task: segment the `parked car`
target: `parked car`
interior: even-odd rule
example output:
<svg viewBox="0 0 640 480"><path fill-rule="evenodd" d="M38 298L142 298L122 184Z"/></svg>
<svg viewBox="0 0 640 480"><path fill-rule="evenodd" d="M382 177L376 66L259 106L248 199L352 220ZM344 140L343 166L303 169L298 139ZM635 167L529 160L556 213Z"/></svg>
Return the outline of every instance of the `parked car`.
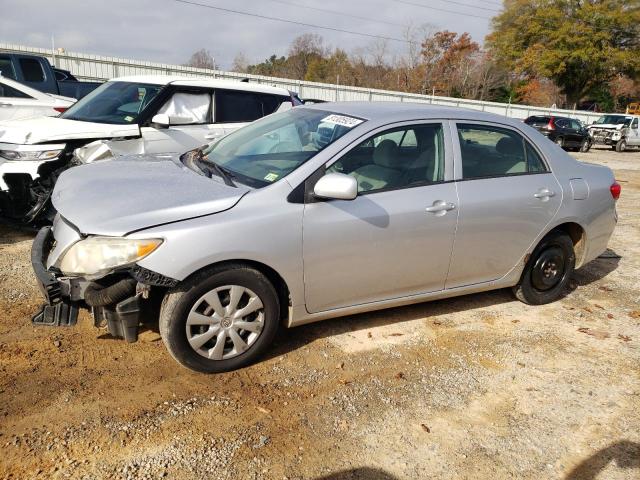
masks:
<svg viewBox="0 0 640 480"><path fill-rule="evenodd" d="M640 120L640 116L636 115L606 114L602 116L587 128L592 139L592 144L609 146L614 150L618 152L622 152L628 149L628 147L640 147L640 131L639 126Z"/></svg>
<svg viewBox="0 0 640 480"><path fill-rule="evenodd" d="M75 325L79 307L91 307L97 325L105 324L111 334L135 342L140 321L159 318L160 333L171 355L182 365L201 372L218 372L246 366L270 347L281 320L289 327L338 316L512 286L517 298L528 304L543 304L560 298L574 270L602 254L617 222L615 202L621 192L610 168L578 162L527 125L501 116L461 109L394 103L326 103L301 107L266 117L203 149L197 149L181 156L119 159L77 167L61 174L52 199L59 213L53 226L40 229L32 248L33 267L47 302L34 319L34 324Z"/></svg>
<svg viewBox="0 0 640 480"><path fill-rule="evenodd" d="M566 150L570 150L586 152L591 148L591 140L588 131L585 127L579 120L566 117L552 116L529 116L524 122L536 129L545 136Z"/></svg>
<svg viewBox="0 0 640 480"><path fill-rule="evenodd" d="M0 76L0 122L44 116L56 116L65 111L75 102L75 99L64 97L58 95L46 94L21 84L18 82Z"/></svg>
<svg viewBox="0 0 640 480"><path fill-rule="evenodd" d="M54 213L50 207L49 197L58 175L71 166L124 154L161 153L179 153L222 137L248 123L283 108L289 108L300 103L296 95L284 89L241 82L156 76L122 77L107 82L79 101L57 118L40 118L0 124L0 211L3 217L23 223L50 222Z"/></svg>
<svg viewBox="0 0 640 480"><path fill-rule="evenodd" d="M53 67L46 58L34 55L0 52L0 75L15 80L41 92L79 99L83 97L98 87L102 82L93 82L79 81L69 71Z"/></svg>

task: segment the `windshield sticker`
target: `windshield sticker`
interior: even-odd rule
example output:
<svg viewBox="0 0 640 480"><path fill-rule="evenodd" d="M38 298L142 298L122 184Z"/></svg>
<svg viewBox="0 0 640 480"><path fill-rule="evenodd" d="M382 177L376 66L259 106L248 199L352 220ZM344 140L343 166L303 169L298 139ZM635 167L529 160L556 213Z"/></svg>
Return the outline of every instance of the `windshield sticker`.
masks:
<svg viewBox="0 0 640 480"><path fill-rule="evenodd" d="M271 182L275 181L279 176L278 174L274 173L268 173L264 178L264 180Z"/></svg>
<svg viewBox="0 0 640 480"><path fill-rule="evenodd" d="M124 119L125 121L130 122L134 120L134 117L130 116L125 116Z"/></svg>
<svg viewBox="0 0 640 480"><path fill-rule="evenodd" d="M347 116L342 115L332 114L322 119L322 122L331 123L349 128L352 128L364 122L363 120Z"/></svg>

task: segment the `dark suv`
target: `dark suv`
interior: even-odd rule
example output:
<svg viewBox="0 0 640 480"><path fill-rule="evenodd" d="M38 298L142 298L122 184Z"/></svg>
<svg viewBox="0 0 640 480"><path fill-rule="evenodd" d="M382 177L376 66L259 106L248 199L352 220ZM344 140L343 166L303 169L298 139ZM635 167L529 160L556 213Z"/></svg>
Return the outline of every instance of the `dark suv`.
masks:
<svg viewBox="0 0 640 480"><path fill-rule="evenodd" d="M567 117L547 116L530 116L523 122L535 128L565 150L570 150L586 152L591 148L591 140L588 131L579 120L573 119Z"/></svg>

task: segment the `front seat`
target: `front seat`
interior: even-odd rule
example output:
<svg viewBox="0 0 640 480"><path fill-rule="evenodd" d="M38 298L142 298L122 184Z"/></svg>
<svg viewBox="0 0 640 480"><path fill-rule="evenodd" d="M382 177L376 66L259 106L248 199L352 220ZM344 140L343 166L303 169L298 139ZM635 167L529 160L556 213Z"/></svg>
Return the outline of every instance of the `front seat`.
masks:
<svg viewBox="0 0 640 480"><path fill-rule="evenodd" d="M398 148L396 144L393 140L387 139L380 142L374 150L372 157L373 163L360 167L351 173L356 179L358 183L358 191L363 192L380 189L394 185L400 177L400 173L398 169L394 168L399 161L398 154Z"/></svg>

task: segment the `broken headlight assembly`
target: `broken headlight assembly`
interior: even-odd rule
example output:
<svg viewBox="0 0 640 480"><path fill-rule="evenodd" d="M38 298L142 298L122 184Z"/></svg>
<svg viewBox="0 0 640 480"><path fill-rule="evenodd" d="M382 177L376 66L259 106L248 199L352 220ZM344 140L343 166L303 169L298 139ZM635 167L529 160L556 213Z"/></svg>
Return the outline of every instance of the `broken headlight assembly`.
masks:
<svg viewBox="0 0 640 480"><path fill-rule="evenodd" d="M63 150L61 149L52 149L48 150L0 150L0 157L7 160L14 161L35 161L52 160L57 158Z"/></svg>
<svg viewBox="0 0 640 480"><path fill-rule="evenodd" d="M115 268L132 264L146 257L158 248L162 243L162 239L132 239L116 237L105 237L95 236L81 240L72 245L64 254L58 266L61 272L66 275L79 275L83 276L105 274Z"/></svg>

